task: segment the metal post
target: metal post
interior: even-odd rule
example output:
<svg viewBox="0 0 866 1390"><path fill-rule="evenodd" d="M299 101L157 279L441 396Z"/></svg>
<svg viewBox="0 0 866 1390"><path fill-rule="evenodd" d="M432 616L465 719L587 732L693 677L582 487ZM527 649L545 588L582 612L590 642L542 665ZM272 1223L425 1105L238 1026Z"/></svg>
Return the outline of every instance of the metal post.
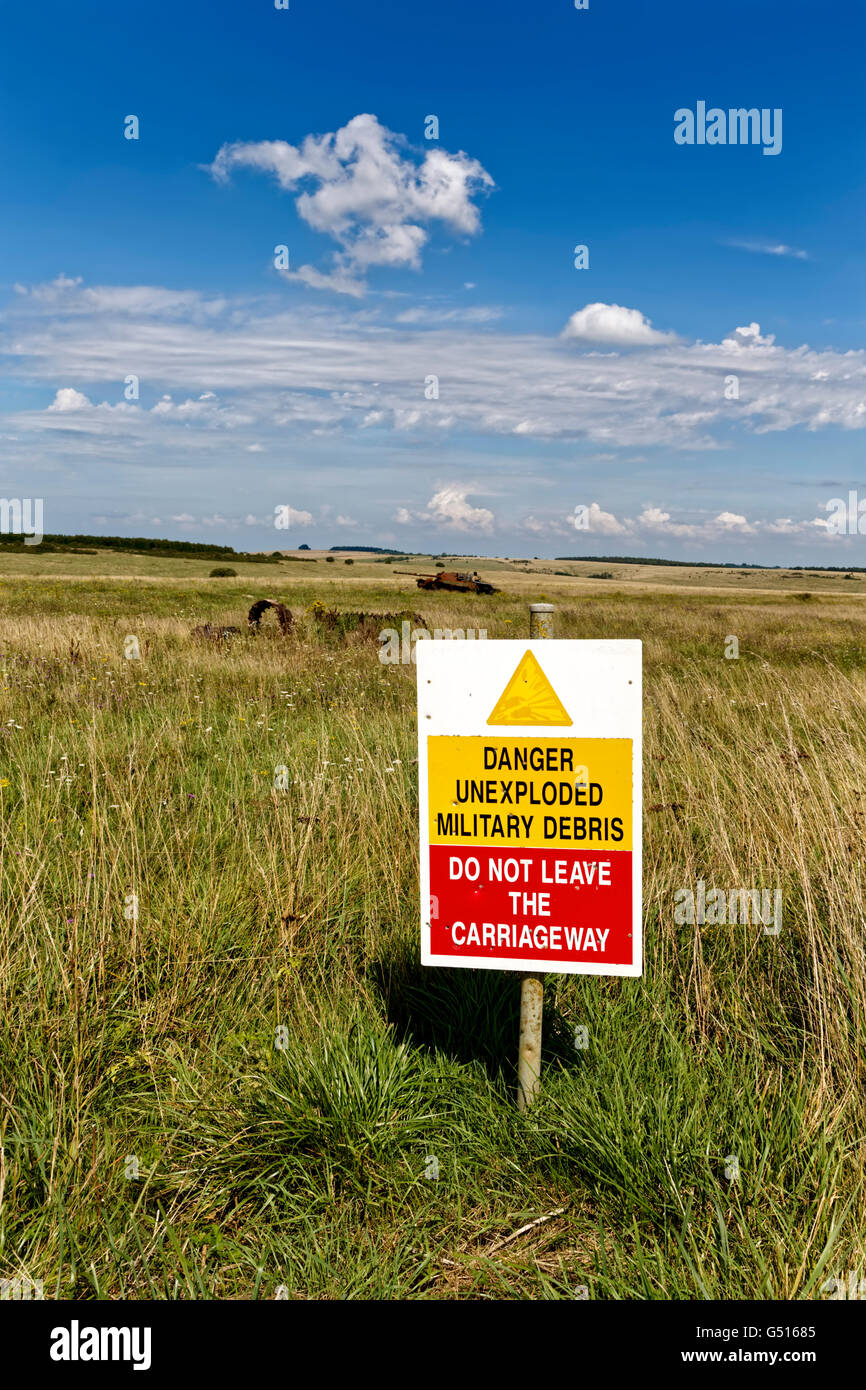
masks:
<svg viewBox="0 0 866 1390"><path fill-rule="evenodd" d="M521 996L517 1104L521 1112L533 1104L540 1086L543 1002L543 974L535 972L525 975L521 982ZM554 606L548 603L530 604L530 639L552 639Z"/></svg>

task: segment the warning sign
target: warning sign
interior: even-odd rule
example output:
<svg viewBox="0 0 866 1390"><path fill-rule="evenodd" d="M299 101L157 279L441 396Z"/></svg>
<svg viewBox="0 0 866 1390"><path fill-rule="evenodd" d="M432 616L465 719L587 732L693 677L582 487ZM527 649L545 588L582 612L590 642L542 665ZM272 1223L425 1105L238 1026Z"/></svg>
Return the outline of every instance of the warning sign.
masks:
<svg viewBox="0 0 866 1390"><path fill-rule="evenodd" d="M635 975L641 974L641 643L632 641L488 641L481 647L449 642L419 644L417 653L421 838L422 958L423 964L576 973Z"/></svg>
<svg viewBox="0 0 866 1390"><path fill-rule="evenodd" d="M534 655L527 649L486 723L497 726L520 724L566 726L572 723Z"/></svg>

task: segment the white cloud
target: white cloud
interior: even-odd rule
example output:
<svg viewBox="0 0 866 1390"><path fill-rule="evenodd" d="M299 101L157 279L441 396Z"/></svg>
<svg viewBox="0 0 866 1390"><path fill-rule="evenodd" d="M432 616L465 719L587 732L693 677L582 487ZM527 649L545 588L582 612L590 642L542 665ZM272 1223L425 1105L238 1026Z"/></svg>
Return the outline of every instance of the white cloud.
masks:
<svg viewBox="0 0 866 1390"><path fill-rule="evenodd" d="M495 518L490 510L472 506L467 500L467 489L452 484L439 489L430 499L425 509L413 513L404 507L398 508L394 519L401 524L420 522L438 524L450 529L490 533L493 529Z"/></svg>
<svg viewBox="0 0 866 1390"><path fill-rule="evenodd" d="M489 532L493 530L494 516L488 509L472 507L468 502L466 490L453 486L440 489L428 502L428 514L431 520L458 530Z"/></svg>
<svg viewBox="0 0 866 1390"><path fill-rule="evenodd" d="M627 534L630 525L619 522L614 514L602 510L597 502L592 502L587 509L586 520L587 524L585 529L598 534L613 535Z"/></svg>
<svg viewBox="0 0 866 1390"><path fill-rule="evenodd" d="M809 259L808 253L804 250L794 248L784 243L778 243L743 240L731 240L725 243L732 248L744 250L756 254L764 254L772 256L805 260Z"/></svg>
<svg viewBox="0 0 866 1390"><path fill-rule="evenodd" d="M74 411L89 407L92 403L87 396L73 388L59 388L56 393L54 401L48 407L48 411L61 412Z"/></svg>
<svg viewBox="0 0 866 1390"><path fill-rule="evenodd" d="M749 534L753 533L755 528L748 523L744 516L726 511L719 514L715 519L715 524L724 531L737 531Z"/></svg>
<svg viewBox="0 0 866 1390"><path fill-rule="evenodd" d="M334 239L341 248L334 258L334 274L325 275L307 266L296 272L283 272L301 279L311 287L337 289L340 293L357 294L357 276L373 266L418 268L431 223L440 222L458 235L471 236L480 230L480 216L473 197L495 185L479 161L461 151L454 155L438 147L428 149L420 162L413 156L405 139L384 127L372 113L359 114L334 133L306 136L299 147L282 140L223 144L209 169L215 179L224 183L238 167L273 174L281 188L293 193L304 185L295 202L298 213L310 226Z"/></svg>
<svg viewBox="0 0 866 1390"><path fill-rule="evenodd" d="M52 281L29 287L16 283L14 287L16 293L23 295L29 295L37 301L45 303L55 303L67 290L76 288L82 284L82 277L68 277L62 272Z"/></svg>
<svg viewBox="0 0 866 1390"><path fill-rule="evenodd" d="M760 330L760 324L753 322L746 326L736 328L732 335L722 340L722 347L730 350L764 348L771 348L775 340L775 335L762 336Z"/></svg>
<svg viewBox="0 0 866 1390"><path fill-rule="evenodd" d="M639 520L645 525L652 528L660 528L664 527L666 523L670 521L670 514L653 505L644 509L640 516Z"/></svg>
<svg viewBox="0 0 866 1390"><path fill-rule="evenodd" d="M458 322L470 324L492 322L502 317L502 310L491 306L477 306L462 308L457 307L448 309L418 306L397 314L395 322L403 324L440 324Z"/></svg>
<svg viewBox="0 0 866 1390"><path fill-rule="evenodd" d="M562 338L608 345L625 347L669 344L677 341L675 334L660 332L652 328L650 321L638 310L600 302L587 305L572 315L562 332Z"/></svg>
<svg viewBox="0 0 866 1390"><path fill-rule="evenodd" d="M286 432L313 439L328 433L376 428L420 438L460 433L519 441L583 440L620 459L659 445L675 450L717 449L731 437L791 430L860 430L866 427L866 352L782 348L754 322L738 327L721 342L634 346L627 356L584 349L578 341L458 323L419 326L385 319L380 311L324 309L314 303L294 312L280 299L229 302L221 313L203 313L195 306L184 320L172 299L161 315L155 312L156 292L141 293L141 316L116 306L111 292L74 285L63 290L63 308L50 310L30 293L14 298L0 333L0 346L16 375L51 382L77 380L81 388L115 381L118 398L123 391L117 363L134 362L143 382L165 395L151 409L123 400L94 406L80 389L61 386L52 409L11 413L6 423L25 448L37 432L46 443L57 432L57 448L100 450L121 462L147 446L195 455L214 448L217 436L255 425L255 439L272 453L285 445ZM437 401L423 399L424 378L441 363L448 363ZM739 400L725 400L725 375L738 375Z"/></svg>
<svg viewBox="0 0 866 1390"><path fill-rule="evenodd" d="M667 538L681 540L706 542L737 536L745 538L763 534L793 536L828 530L829 521L820 519L796 522L789 518L783 518L772 521L750 520L744 515L725 510L703 521L679 521L673 519L671 513L654 504L646 505L636 517L617 518L614 514L604 511L594 502L584 509L587 524L576 529L594 534L638 538L646 535L657 540ZM534 518L529 518L522 524L529 529L543 529L529 524ZM557 530L556 524L548 524L547 530Z"/></svg>
<svg viewBox="0 0 866 1390"><path fill-rule="evenodd" d="M279 272L284 279L299 281L314 289L325 289L356 298L362 298L366 291L365 283L339 271L332 273L324 273L308 265L303 265L296 271L284 270Z"/></svg>
<svg viewBox="0 0 866 1390"><path fill-rule="evenodd" d="M335 524L342 527L357 527L360 523L350 516L338 514L335 519Z"/></svg>

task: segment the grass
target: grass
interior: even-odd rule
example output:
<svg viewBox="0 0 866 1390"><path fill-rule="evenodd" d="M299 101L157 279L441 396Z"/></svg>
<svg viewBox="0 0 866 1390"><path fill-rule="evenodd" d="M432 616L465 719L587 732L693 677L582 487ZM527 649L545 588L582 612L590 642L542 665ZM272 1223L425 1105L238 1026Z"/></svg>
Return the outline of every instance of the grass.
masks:
<svg viewBox="0 0 866 1390"><path fill-rule="evenodd" d="M863 771L866 764L866 641L856 596L686 590L668 593L614 579L579 591L545 576L561 637L641 637L645 645L645 976L639 980L547 977L543 1097L525 1117L513 1106L519 980L512 974L420 969L418 939L414 667L382 666L369 638L321 631L308 614L288 641L269 629L226 646L196 642L189 629L203 620L240 625L251 598L267 593L301 612L315 602L390 612L406 605L410 586L384 566L334 578L321 563L314 573L211 581L168 574L73 582L31 572L0 584L0 870L0 1276L43 1278L46 1296L105 1298L573 1298L585 1287L593 1299L820 1298L825 1279L864 1267L864 1046ZM678 926L673 894L701 878L710 886L783 889L783 929L776 938L753 926ZM432 627L486 627L490 638L525 635L527 597L542 598L539 580L521 576L494 600L410 593ZM141 660L124 659L126 634L139 636ZM738 636L740 659L724 659L728 635ZM573 1047L575 1026L588 1028L588 1048Z"/></svg>

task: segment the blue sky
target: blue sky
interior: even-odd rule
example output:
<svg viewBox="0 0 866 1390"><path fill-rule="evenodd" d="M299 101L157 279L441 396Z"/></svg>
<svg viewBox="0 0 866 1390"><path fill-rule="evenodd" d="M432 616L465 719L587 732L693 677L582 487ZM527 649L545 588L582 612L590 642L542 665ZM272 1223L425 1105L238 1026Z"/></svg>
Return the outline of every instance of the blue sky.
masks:
<svg viewBox="0 0 866 1390"><path fill-rule="evenodd" d="M636 554L791 563L866 563L866 540L826 534L828 500L866 485L866 310L862 6L734 0L722 7L595 0L582 12L570 4L320 4L293 0L286 12L257 4L99 5L20 7L6 17L0 93L6 214L0 232L0 484L4 497L44 497L46 530L207 538L249 549L363 543L494 554ZM706 107L782 110L780 153L767 156L760 145L677 145L674 112ZM274 529L275 507L290 507L289 531ZM574 269L574 246L588 246L589 269ZM275 246L288 246L289 272L274 266ZM126 116L139 118L139 139L124 139ZM427 116L439 118L438 140L424 139Z"/></svg>

